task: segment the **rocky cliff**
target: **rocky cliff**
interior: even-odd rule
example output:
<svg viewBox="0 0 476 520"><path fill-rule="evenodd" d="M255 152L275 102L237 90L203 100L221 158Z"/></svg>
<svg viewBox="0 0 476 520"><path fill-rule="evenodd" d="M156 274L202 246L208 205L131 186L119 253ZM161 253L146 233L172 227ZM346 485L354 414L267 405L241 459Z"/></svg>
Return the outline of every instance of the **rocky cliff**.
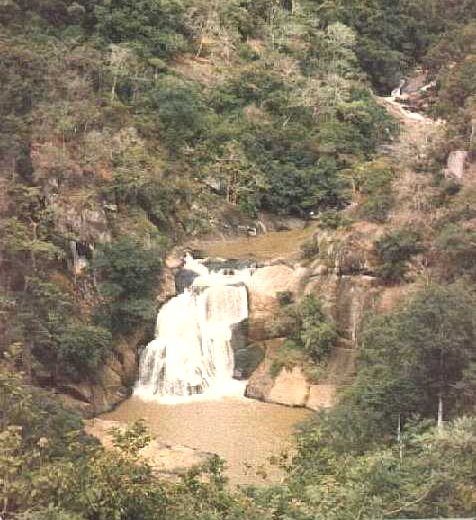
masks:
<svg viewBox="0 0 476 520"><path fill-rule="evenodd" d="M212 231L173 250L167 257L158 290L157 301L158 307L176 294L185 274L181 272L183 252L189 249L203 256L255 262L257 267L248 284L249 314L246 340L242 336L236 341L237 363L237 377L250 377L246 393L248 397L291 406L306 406L312 409L332 406L336 401L339 389L346 386L352 379L365 316L377 312L388 312L426 280L431 272L441 268L427 255L417 254L407 262L408 276L397 283L382 279L382 258L376 246L385 235L406 226L419 228L429 243L434 239L434 228L443 211L431 203L438 191L431 184L431 178L419 176L417 165L430 159L433 144L441 138L445 125L408 108L409 93L402 99L387 98L380 100L402 125L401 138L381 151L394 165L396 173L391 186L392 206L383 221L362 218L358 208L366 198L357 191L354 195L354 201L343 213L347 223L333 227L324 226L320 220L302 220L259 215L257 219L244 218L234 207L221 207L210 222ZM296 301L306 295L313 295L321 301L336 325L339 338L331 352L324 371L318 377L309 375L299 363L276 370L275 361L283 347L284 340L272 325L280 308L279 295L287 293ZM91 382L61 387L70 397L80 400L85 411L95 414L110 407L126 396L136 375L138 350L147 338L142 334L126 341L117 347L113 356ZM94 241L108 241L108 220L113 219L114 208L97 207L74 212L67 209L61 211L59 225L68 227L75 236L71 246L75 251L72 269L78 271L87 260L87 250L94 248ZM468 153L450 152L444 174L460 183L466 191L472 191L474 166Z"/></svg>

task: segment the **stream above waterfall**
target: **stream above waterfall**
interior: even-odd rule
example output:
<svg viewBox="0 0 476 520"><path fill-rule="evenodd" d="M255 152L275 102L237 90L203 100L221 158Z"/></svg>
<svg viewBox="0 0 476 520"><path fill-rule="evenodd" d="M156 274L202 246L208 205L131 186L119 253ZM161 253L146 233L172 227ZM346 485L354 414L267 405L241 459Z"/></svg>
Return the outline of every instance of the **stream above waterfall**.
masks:
<svg viewBox="0 0 476 520"><path fill-rule="evenodd" d="M173 446L183 445L207 452L215 453L227 461L227 474L231 485L256 485L279 482L283 475L282 470L269 462L270 457L279 457L282 451L289 450L293 447L292 435L296 425L306 419L312 412L302 408L294 408L237 397L225 397L217 400L197 401L171 405L143 400L134 395L113 411L100 417L104 419L128 423L143 419L158 440Z"/></svg>

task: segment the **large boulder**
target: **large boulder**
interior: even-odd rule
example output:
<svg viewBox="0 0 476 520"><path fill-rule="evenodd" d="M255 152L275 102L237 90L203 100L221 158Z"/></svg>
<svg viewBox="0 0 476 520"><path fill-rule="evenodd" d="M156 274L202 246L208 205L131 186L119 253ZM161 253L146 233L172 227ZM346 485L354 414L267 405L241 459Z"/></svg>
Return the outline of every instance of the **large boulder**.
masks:
<svg viewBox="0 0 476 520"><path fill-rule="evenodd" d="M310 386L301 368L297 366L290 369L283 368L275 379L269 393L265 398L265 401L288 406L295 406L302 407L306 406L309 396Z"/></svg>
<svg viewBox="0 0 476 520"><path fill-rule="evenodd" d="M269 329L270 322L276 314L279 308L279 303L277 297L277 293L282 292L289 292L296 296L302 288L302 281L308 270L301 268L294 268L284 264L278 264L258 268L247 284L249 299L249 339L252 341L259 341L269 339L272 335Z"/></svg>
<svg viewBox="0 0 476 520"><path fill-rule="evenodd" d="M316 384L307 378L303 367L297 365L290 367L283 367L276 373L275 360L279 358L278 354L284 343L284 338L278 338L261 343L266 353L263 361L249 379L245 394L247 397L257 399L266 402L296 407L305 407L316 410L333 406L337 401L337 388L350 384L355 374L355 365L357 350L343 346L336 347L331 351L325 372Z"/></svg>
<svg viewBox="0 0 476 520"><path fill-rule="evenodd" d="M138 353L141 347L147 343L148 337L147 329L143 328L130 337L121 339L114 347L114 351L103 366L92 377L80 382L75 382L68 378L60 378L56 384L60 397L66 406L74 409L86 417L94 416L109 411L129 396L138 374Z"/></svg>
<svg viewBox="0 0 476 520"><path fill-rule="evenodd" d="M274 370L274 360L278 351L282 346L284 342L283 337L263 342L262 345L265 350L265 358L250 378L245 392L245 396L267 402L285 405L302 407L306 406L310 385L300 367L296 366L288 369L284 367L280 369L278 374L273 374Z"/></svg>
<svg viewBox="0 0 476 520"><path fill-rule="evenodd" d="M207 452L203 452L197 449L186 446L179 445L173 446L153 439L147 446L140 450L140 454L150 465L155 473L164 476L170 476L172 477L184 474L195 467L204 465L212 456L213 454Z"/></svg>
<svg viewBox="0 0 476 520"><path fill-rule="evenodd" d="M274 379L271 374L272 370L273 360L275 356L275 352L285 343L283 337L265 341L260 343L265 353L264 358L257 368L251 376L248 382L245 393L247 397L263 401L267 400L274 383Z"/></svg>
<svg viewBox="0 0 476 520"><path fill-rule="evenodd" d="M466 164L468 159L468 152L466 151L459 150L450 152L447 161L447 166L444 172L446 178L449 178L458 181L462 181L464 176Z"/></svg>
<svg viewBox="0 0 476 520"><path fill-rule="evenodd" d="M310 386L308 399L306 404L307 408L317 411L323 409L330 408L335 405L337 401L336 390L336 385L332 384L318 384Z"/></svg>

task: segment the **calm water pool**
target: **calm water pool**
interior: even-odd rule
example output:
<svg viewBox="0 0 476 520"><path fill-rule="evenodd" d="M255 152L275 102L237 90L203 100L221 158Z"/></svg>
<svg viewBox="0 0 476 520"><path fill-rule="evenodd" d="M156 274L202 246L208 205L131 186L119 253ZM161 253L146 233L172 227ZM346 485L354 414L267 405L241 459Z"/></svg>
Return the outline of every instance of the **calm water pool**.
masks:
<svg viewBox="0 0 476 520"><path fill-rule="evenodd" d="M281 470L269 462L270 457L278 456L284 451L293 449L293 432L296 426L311 414L308 410L265 403L245 398L233 397L210 401L199 401L168 405L142 400L134 395L112 412L102 416L103 419L130 422L140 419L144 420L158 439L172 445L184 445L204 451L216 453L227 461L227 475L232 485L269 483L279 481L283 475Z"/></svg>

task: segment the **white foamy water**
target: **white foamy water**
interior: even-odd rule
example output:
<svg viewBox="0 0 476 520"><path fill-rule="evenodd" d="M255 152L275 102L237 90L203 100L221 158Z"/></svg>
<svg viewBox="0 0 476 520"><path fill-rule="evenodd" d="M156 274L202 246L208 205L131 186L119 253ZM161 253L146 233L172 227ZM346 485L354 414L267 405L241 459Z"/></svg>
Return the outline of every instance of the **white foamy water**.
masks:
<svg viewBox="0 0 476 520"><path fill-rule="evenodd" d="M186 255L184 268L197 274L191 286L181 294L173 298L161 308L157 318L156 338L147 345L141 356L138 382L133 393L145 399L166 403L186 402L192 400L212 399L227 396L243 396L245 383L233 379L234 363L232 344L233 327L237 326L248 317L248 303L246 283L252 273L251 269L211 271L200 261Z"/></svg>

